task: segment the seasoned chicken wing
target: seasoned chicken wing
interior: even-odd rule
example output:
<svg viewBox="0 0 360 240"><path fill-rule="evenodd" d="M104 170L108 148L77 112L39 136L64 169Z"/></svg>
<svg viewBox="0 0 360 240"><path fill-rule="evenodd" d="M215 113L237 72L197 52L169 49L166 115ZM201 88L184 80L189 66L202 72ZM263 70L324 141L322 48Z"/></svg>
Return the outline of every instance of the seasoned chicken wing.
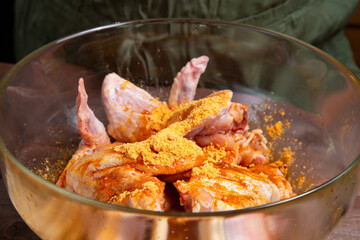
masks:
<svg viewBox="0 0 360 240"><path fill-rule="evenodd" d="M186 211L191 212L207 212L229 210L238 209L260 205L280 200L281 196L278 187L264 175L255 173L246 168L234 165L226 164L206 163L200 167L194 168L189 182L179 181L174 184L180 194L180 203L184 206Z"/></svg>
<svg viewBox="0 0 360 240"><path fill-rule="evenodd" d="M239 103L231 103L230 107L217 116L219 117L212 120L214 122L196 132L191 132L186 135L187 138L193 139L198 145L203 147L211 145L215 145L223 147L229 151L233 151L236 158L234 162L243 166L248 166L251 164L264 164L268 162L269 156L269 150L267 146L267 142L260 129L256 129L250 132L249 133L248 121L247 106Z"/></svg>
<svg viewBox="0 0 360 240"><path fill-rule="evenodd" d="M156 178L148 174L136 170L126 165L121 165L110 167L100 168L100 170L92 168L98 164L102 165L101 160L111 157L111 154L107 155L100 151L92 155L83 158L76 162L69 168L66 180L66 189L86 197L114 204L141 209L144 209L158 211L163 211L165 202L164 194L165 184Z"/></svg>
<svg viewBox="0 0 360 240"><path fill-rule="evenodd" d="M280 162L274 162L274 163L263 165L254 165L248 169L253 173L266 175L268 179L274 183L276 185L280 192L280 200L286 199L296 195L295 194L289 181L285 179L285 173L280 169L287 168L285 167L287 166Z"/></svg>
<svg viewBox="0 0 360 240"><path fill-rule="evenodd" d="M72 164L68 169L66 173L65 188L87 197L107 201L109 196L121 194L124 189L118 192L114 192L114 189L120 188L119 184L124 185L127 181L131 181L131 177L122 181L122 172L125 166L139 172L141 171L148 180L160 184L160 181L151 175L165 174L165 175L181 173L189 170L196 166L198 166L205 160L203 151L194 141L183 138L186 133L200 127L206 127L209 122L225 109L229 107L232 91L222 91L207 98L187 104L176 110L169 119L173 122L166 128L145 140L140 142L109 146L105 149L97 151L90 155L83 157ZM104 185L101 179L110 179L114 185ZM137 201L133 198L125 198L132 203ZM157 198L164 195L157 194L149 198ZM104 192L110 192L107 196L103 198ZM100 196L98 189L100 185L102 190ZM162 189L159 185L156 191ZM163 200L153 200L156 202Z"/></svg>
<svg viewBox="0 0 360 240"><path fill-rule="evenodd" d="M144 90L138 87L114 73L110 73L105 77L102 88L102 95L103 101L109 122L108 131L111 136L118 141L123 142L135 142L147 139L150 136L165 127L162 123L170 113L170 110L165 102L161 102L154 98ZM194 97L200 76L205 70L209 57L203 56L193 59L187 63L176 76L170 93L169 102L173 109L182 103L188 103L192 101ZM155 108L155 114L152 113Z"/></svg>
<svg viewBox="0 0 360 240"><path fill-rule="evenodd" d="M262 130L256 129L249 132L245 132L241 137L239 141L238 160L238 164L244 166L248 166L252 164L261 165L265 164L269 162L269 150L267 146L267 142L266 138L262 135Z"/></svg>
<svg viewBox="0 0 360 240"><path fill-rule="evenodd" d="M78 130L82 138L79 147L60 176L57 185L68 190L92 199L128 207L158 211L163 211L173 204L165 190L165 182L180 194L180 204L189 212L204 212L229 210L250 207L278 201L295 195L290 184L286 179L285 166L279 162L269 164L269 151L266 140L260 129L250 130L248 124L249 119L246 105L231 102L233 93L229 90L215 92L202 99L194 101L197 84L208 63L208 56L193 59L184 66L174 79L169 99L169 105L154 98L148 93L114 73L109 74L105 77L102 88L102 97L109 123L107 131L117 142L111 143L104 126L95 116L87 104L87 99L83 79L79 79L77 106Z"/></svg>
<svg viewBox="0 0 360 240"><path fill-rule="evenodd" d="M209 59L207 56L203 56L191 59L177 74L174 80L173 84L171 88L169 100L169 105L171 109L175 109L179 105L183 103L187 103L191 102L194 98L196 91L197 86L201 75L205 70L207 66Z"/></svg>
<svg viewBox="0 0 360 240"><path fill-rule="evenodd" d="M151 96L149 93L117 75L116 73L110 73L105 78L102 87L102 97L109 123L107 129L110 135L119 142L135 142L147 139L150 136L158 131L156 123L151 121L151 114L154 109L162 109L156 112L162 115L165 115L170 111L165 102L161 102ZM158 116L161 122L162 116Z"/></svg>
<svg viewBox="0 0 360 240"><path fill-rule="evenodd" d="M202 146L215 145L219 145L231 150L235 148L238 141L238 136L243 134L248 128L248 121L247 106L239 103L231 103L230 107L220 114L219 114L217 119L214 119L212 123L202 129L197 133L190 133L186 136L189 138L192 138L196 141L198 145Z"/></svg>
<svg viewBox="0 0 360 240"><path fill-rule="evenodd" d="M57 182L57 185L64 188L66 173L68 169L74 162L83 157L92 153L98 149L110 144L110 139L106 132L104 125L98 120L93 112L89 107L87 103L88 97L85 90L84 81L82 78L80 78L78 88L78 94L76 102L77 108L77 122L78 130L82 138L77 151L75 152L60 176Z"/></svg>

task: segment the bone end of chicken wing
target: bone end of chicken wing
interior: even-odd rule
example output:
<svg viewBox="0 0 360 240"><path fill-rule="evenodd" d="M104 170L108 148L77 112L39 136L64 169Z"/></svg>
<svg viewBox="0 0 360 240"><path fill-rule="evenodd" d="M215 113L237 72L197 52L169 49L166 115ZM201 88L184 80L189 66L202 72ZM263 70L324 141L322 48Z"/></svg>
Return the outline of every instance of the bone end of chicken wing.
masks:
<svg viewBox="0 0 360 240"><path fill-rule="evenodd" d="M56 184L61 187L65 187L66 175L68 169L79 159L94 152L98 148L110 144L110 139L102 122L98 120L93 111L89 108L88 103L88 96L86 92L83 78L80 78L78 84L78 95L76 100L77 110L77 123L78 131L82 139L79 145L78 149L73 155L66 167L61 174Z"/></svg>
<svg viewBox="0 0 360 240"><path fill-rule="evenodd" d="M207 146L212 144L215 145L219 145L225 147L229 150L234 150L235 146L238 141L237 136L241 135L247 130L248 126L248 121L247 106L239 103L231 103L230 108L226 109L210 124L202 129L200 132L193 136L191 136L196 142L199 146Z"/></svg>
<svg viewBox="0 0 360 240"><path fill-rule="evenodd" d="M194 98L196 91L197 86L201 75L205 70L207 66L209 59L207 56L202 56L200 57L191 59L180 71L176 76L174 80L173 84L171 88L169 100L169 105L171 109L175 109L179 105L183 103L187 103L191 102Z"/></svg>
<svg viewBox="0 0 360 240"><path fill-rule="evenodd" d="M100 146L110 144L110 139L103 124L95 115L93 111L89 108L88 103L88 96L85 90L84 81L81 77L79 80L78 94L76 102L77 104L77 118L78 130L83 140L82 143L88 146Z"/></svg>

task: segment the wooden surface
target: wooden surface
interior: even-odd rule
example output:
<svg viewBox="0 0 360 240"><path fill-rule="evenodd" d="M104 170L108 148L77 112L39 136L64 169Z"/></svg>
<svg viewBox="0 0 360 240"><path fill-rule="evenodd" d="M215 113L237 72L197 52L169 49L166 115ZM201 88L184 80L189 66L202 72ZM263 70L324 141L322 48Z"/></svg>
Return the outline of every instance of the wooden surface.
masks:
<svg viewBox="0 0 360 240"><path fill-rule="evenodd" d="M39 239L24 222L19 215L13 206L10 200L8 195L0 171L0 240L32 240ZM345 217L327 239L328 240L335 240L339 239L346 240L351 240L360 239L360 196L358 196L354 204ZM10 69L12 65L0 63L0 78Z"/></svg>

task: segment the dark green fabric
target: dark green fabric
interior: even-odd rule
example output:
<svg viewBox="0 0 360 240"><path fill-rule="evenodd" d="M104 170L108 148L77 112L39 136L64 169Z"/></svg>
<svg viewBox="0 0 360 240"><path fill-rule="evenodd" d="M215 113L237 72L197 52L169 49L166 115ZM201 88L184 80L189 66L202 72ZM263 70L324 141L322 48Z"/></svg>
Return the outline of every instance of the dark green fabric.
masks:
<svg viewBox="0 0 360 240"><path fill-rule="evenodd" d="M131 1L113 0L16 0L15 42L16 56L18 60L35 49L58 38L83 30L111 23L130 20L154 18L175 18L179 17L217 19L248 24L266 28L292 36L319 47L329 53L348 67L360 78L360 72L353 60L349 45L343 34L342 30L358 4L358 0L234 0L137 0Z"/></svg>

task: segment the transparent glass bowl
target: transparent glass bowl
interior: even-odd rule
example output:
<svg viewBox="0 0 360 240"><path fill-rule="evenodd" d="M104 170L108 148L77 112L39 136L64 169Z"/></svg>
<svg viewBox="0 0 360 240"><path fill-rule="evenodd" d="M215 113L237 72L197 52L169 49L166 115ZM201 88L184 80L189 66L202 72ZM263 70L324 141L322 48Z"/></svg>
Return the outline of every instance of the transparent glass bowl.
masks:
<svg viewBox="0 0 360 240"><path fill-rule="evenodd" d="M217 21L181 19L157 19L122 23L102 27L72 35L49 44L31 54L20 62L2 79L0 100L1 168L10 197L17 211L34 232L44 239L258 239L322 239L329 233L349 208L356 192L360 144L360 90L358 80L347 68L323 52L303 42L278 33L250 26ZM116 72L163 100L167 99L174 76L187 61L201 55L208 55L210 60L207 70L201 77L197 97L203 96L215 89L230 89L235 92L233 100L248 104L252 126L264 128L277 121L287 121L290 126L282 137L273 142L276 158L281 158L282 149L290 146L295 155L289 170L289 177L298 195L289 199L262 206L232 211L208 213L153 212L112 205L85 198L69 192L54 185L57 175L76 148L80 139L76 129L75 106L78 79L83 76L89 96L89 104L100 120L108 125L100 97L101 82L107 73Z"/></svg>

